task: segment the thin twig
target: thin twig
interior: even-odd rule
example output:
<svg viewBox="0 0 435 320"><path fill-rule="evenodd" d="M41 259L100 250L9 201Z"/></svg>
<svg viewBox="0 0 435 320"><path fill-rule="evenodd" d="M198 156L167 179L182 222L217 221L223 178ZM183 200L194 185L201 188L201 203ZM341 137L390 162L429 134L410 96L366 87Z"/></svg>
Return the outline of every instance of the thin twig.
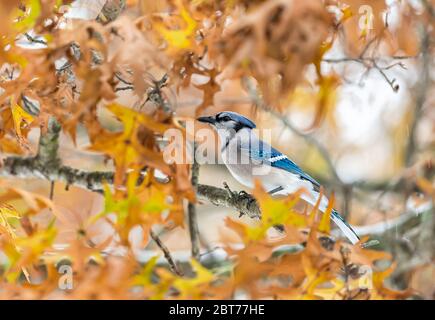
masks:
<svg viewBox="0 0 435 320"><path fill-rule="evenodd" d="M29 42L41 44L43 45L47 45L47 42L41 39L36 39L38 38L33 37L28 33L24 33L24 35L27 39Z"/></svg>
<svg viewBox="0 0 435 320"><path fill-rule="evenodd" d="M344 218L346 218L348 217L351 210L352 202L353 186L347 184L343 186L343 208L342 212L341 212Z"/></svg>
<svg viewBox="0 0 435 320"><path fill-rule="evenodd" d="M383 77L393 90L395 92L397 92L399 90L399 86L396 82L396 80L395 78L391 79L388 77L384 70L384 68L380 67L379 66L376 62L372 62L374 67Z"/></svg>
<svg viewBox="0 0 435 320"><path fill-rule="evenodd" d="M387 66L383 67L378 64L382 59L387 59L387 58L375 57L364 57L364 51L359 57L355 58L351 57L347 57L328 59L323 59L322 62L331 63L337 63L354 62L362 64L366 69L366 73L372 69L377 70L387 82L393 90L393 91L398 92L399 88L395 78L391 79L388 76L385 71L397 66L406 69L406 66L401 62L394 63ZM418 56L393 56L388 58L389 60L403 60L416 58Z"/></svg>
<svg viewBox="0 0 435 320"><path fill-rule="evenodd" d="M340 253L342 260L343 271L345 286L346 294L345 296L346 298L350 296L349 278L350 276L350 267L351 267L348 262L349 254L349 249L346 248L342 246L340 248Z"/></svg>
<svg viewBox="0 0 435 320"><path fill-rule="evenodd" d="M166 113L170 113L173 108L169 102L165 98L162 89L167 86L167 82L169 78L168 74L164 74L160 80L152 80L153 84L154 85L147 89L147 97L146 101L150 101L160 108Z"/></svg>
<svg viewBox="0 0 435 320"><path fill-rule="evenodd" d="M420 119L421 118L429 86L430 79L429 77L431 58L429 51L430 41L430 37L428 31L424 30L424 26L422 26L422 36L420 47L420 51L422 55L422 61L420 79L421 79L418 86L416 90L417 94L413 118L410 128L408 142L405 154L405 162L406 166L410 166L417 148L416 134L416 130Z"/></svg>
<svg viewBox="0 0 435 320"><path fill-rule="evenodd" d="M157 245L162 251L166 260L167 260L169 266L172 272L176 274L181 277L184 276L183 272L180 270L177 264L173 259L168 248L167 248L157 235L157 234L150 230L150 235Z"/></svg>
<svg viewBox="0 0 435 320"><path fill-rule="evenodd" d="M62 66L57 69L56 68L56 72L59 72L60 73L66 70L67 70L72 67L72 63L68 61L66 61Z"/></svg>
<svg viewBox="0 0 435 320"><path fill-rule="evenodd" d="M197 218L196 207L193 202L188 202L188 220L190 237L191 243L191 247L192 257L199 261L200 257L200 240L198 224ZM199 165L194 156L194 161L191 168L191 183L194 189L196 189L198 185L199 169ZM194 142L194 155L196 150L196 145Z"/></svg>
<svg viewBox="0 0 435 320"><path fill-rule="evenodd" d="M115 92L121 91L134 90L134 87L132 86L124 86L126 87L121 87L115 88Z"/></svg>
<svg viewBox="0 0 435 320"><path fill-rule="evenodd" d="M414 59L418 57L419 56L392 56L390 57L359 57L355 58L351 57L331 58L326 58L322 59L322 62L331 63L336 63L355 62L361 63L363 64L368 62L388 60L405 60Z"/></svg>
<svg viewBox="0 0 435 320"><path fill-rule="evenodd" d="M115 74L114 74L117 79L121 82L127 85L132 86L133 84L132 82L125 80L122 76L120 72L115 72Z"/></svg>
<svg viewBox="0 0 435 320"><path fill-rule="evenodd" d="M50 189L49 198L51 200L53 200L54 196L55 181L51 181L50 185Z"/></svg>

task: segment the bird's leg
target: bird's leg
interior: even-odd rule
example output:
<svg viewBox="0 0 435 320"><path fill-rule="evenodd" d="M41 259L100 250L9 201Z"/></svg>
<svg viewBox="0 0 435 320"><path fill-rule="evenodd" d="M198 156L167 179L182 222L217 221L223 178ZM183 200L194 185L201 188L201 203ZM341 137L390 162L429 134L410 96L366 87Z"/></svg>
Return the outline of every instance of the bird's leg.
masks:
<svg viewBox="0 0 435 320"><path fill-rule="evenodd" d="M241 199L247 199L248 201L248 205L250 205L254 202L256 202L256 199L250 194L243 190L242 190L238 192L238 198ZM242 212L240 212L239 217L240 218L245 214Z"/></svg>
<svg viewBox="0 0 435 320"><path fill-rule="evenodd" d="M238 192L238 195L242 197L251 197L250 194L243 190L242 190Z"/></svg>
<svg viewBox="0 0 435 320"><path fill-rule="evenodd" d="M234 197L234 193L233 192L230 188L226 182L223 182L223 187L224 185L225 191L226 189L230 197Z"/></svg>
<svg viewBox="0 0 435 320"><path fill-rule="evenodd" d="M240 201L246 199L247 199L249 204L256 201L256 200L253 196L246 192L247 191L242 190L238 192L234 191L233 192L225 181L223 184L225 189L226 189L230 197L238 201ZM240 211L239 214L239 218L240 218L244 215L246 215L244 213Z"/></svg>

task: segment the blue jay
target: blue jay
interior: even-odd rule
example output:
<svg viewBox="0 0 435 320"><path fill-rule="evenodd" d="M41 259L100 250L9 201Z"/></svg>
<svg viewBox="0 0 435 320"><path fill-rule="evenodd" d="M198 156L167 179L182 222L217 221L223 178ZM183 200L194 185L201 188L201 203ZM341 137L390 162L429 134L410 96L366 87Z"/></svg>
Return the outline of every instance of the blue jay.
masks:
<svg viewBox="0 0 435 320"><path fill-rule="evenodd" d="M293 193L302 188L307 191L302 194L301 198L312 205L316 203L320 195L320 184L295 164L292 160L257 137L253 130L257 126L251 120L235 112L224 111L213 116L199 117L198 121L211 124L217 131L221 145L221 152L223 161L235 179L247 187L253 188L255 179L259 180L268 192L275 195L285 195ZM352 228L337 211L333 209L331 218L353 245L359 241L359 237ZM319 208L323 213L328 205L328 200L324 195L320 202Z"/></svg>

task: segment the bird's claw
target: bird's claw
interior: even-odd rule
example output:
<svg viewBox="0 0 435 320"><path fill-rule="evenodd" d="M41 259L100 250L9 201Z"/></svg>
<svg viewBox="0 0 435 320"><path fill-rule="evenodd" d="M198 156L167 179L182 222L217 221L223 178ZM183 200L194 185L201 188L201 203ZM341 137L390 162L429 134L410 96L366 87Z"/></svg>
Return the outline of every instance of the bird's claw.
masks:
<svg viewBox="0 0 435 320"><path fill-rule="evenodd" d="M252 203L256 202L256 199L250 194L243 190L242 190L238 192L238 197L240 201L242 197L243 201L244 200L246 199L248 202L248 207L252 205ZM245 213L241 212L240 213L239 218L246 214Z"/></svg>
<svg viewBox="0 0 435 320"><path fill-rule="evenodd" d="M234 198L235 192L232 191L226 182L223 182L224 189L228 192L228 195L232 198Z"/></svg>
<svg viewBox="0 0 435 320"><path fill-rule="evenodd" d="M247 199L248 201L250 206L251 203L256 201L250 194L243 190L239 191L240 192L234 191L232 191L226 182L222 182L224 187L227 191L229 195L233 200L237 200L239 201L242 199L240 198ZM244 212L240 211L239 212L239 218L243 217L245 214Z"/></svg>

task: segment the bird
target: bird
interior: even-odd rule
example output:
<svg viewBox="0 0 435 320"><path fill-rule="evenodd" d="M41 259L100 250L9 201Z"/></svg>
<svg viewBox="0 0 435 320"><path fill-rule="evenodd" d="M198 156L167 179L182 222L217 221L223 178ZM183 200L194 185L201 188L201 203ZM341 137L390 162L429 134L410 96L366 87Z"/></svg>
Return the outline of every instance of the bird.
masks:
<svg viewBox="0 0 435 320"><path fill-rule="evenodd" d="M256 124L245 116L231 111L223 111L211 116L203 116L196 119L200 122L211 125L217 131L221 145L221 154L223 162L236 180L246 187L253 188L255 184L255 180L259 180L264 188L272 195L286 195L294 193L302 188L308 191L302 193L301 198L305 201L314 206L319 199L321 186L315 179L305 172L292 160L266 142L257 137L255 132ZM347 221L341 216L337 210L333 209L331 213L331 219L338 227L352 244L359 242L360 238ZM322 194L319 204L319 210L325 212L328 206L328 198Z"/></svg>

